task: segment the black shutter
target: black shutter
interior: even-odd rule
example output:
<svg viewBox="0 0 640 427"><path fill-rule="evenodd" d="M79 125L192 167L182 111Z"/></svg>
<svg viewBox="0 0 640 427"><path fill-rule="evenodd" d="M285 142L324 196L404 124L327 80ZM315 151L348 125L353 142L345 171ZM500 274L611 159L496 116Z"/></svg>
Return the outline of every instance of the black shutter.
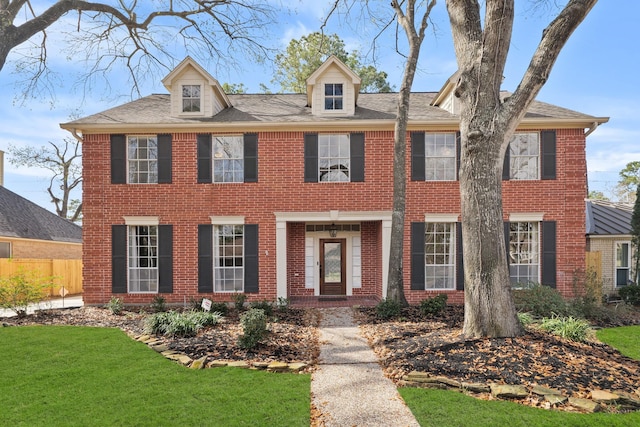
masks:
<svg viewBox="0 0 640 427"><path fill-rule="evenodd" d="M258 134L244 134L244 182L258 182Z"/></svg>
<svg viewBox="0 0 640 427"><path fill-rule="evenodd" d="M245 293L259 293L258 255L259 248L258 235L258 224L246 224L244 227L244 261L245 265L244 274L244 289Z"/></svg>
<svg viewBox="0 0 640 427"><path fill-rule="evenodd" d="M172 134L162 134L157 136L158 148L158 183L172 183Z"/></svg>
<svg viewBox="0 0 640 427"><path fill-rule="evenodd" d="M126 139L125 135L118 134L110 136L111 156L111 184L124 184L127 182L126 169Z"/></svg>
<svg viewBox="0 0 640 427"><path fill-rule="evenodd" d="M318 134L304 134L304 182L318 182Z"/></svg>
<svg viewBox="0 0 640 427"><path fill-rule="evenodd" d="M547 130L541 132L541 167L542 171L541 176L541 180L552 180L556 179L556 130Z"/></svg>
<svg viewBox="0 0 640 427"><path fill-rule="evenodd" d="M541 284L556 288L556 221L542 221L542 271Z"/></svg>
<svg viewBox="0 0 640 427"><path fill-rule="evenodd" d="M198 293L209 293L213 292L213 226L210 224L198 224Z"/></svg>
<svg viewBox="0 0 640 427"><path fill-rule="evenodd" d="M464 275L463 252L462 229L462 222L457 222L456 225L456 290L464 290Z"/></svg>
<svg viewBox="0 0 640 427"><path fill-rule="evenodd" d="M425 136L424 132L412 132L411 135L411 181L425 181L426 177L425 164Z"/></svg>
<svg viewBox="0 0 640 427"><path fill-rule="evenodd" d="M112 225L112 293L127 293L127 225Z"/></svg>
<svg viewBox="0 0 640 427"><path fill-rule="evenodd" d="M210 134L197 134L197 164L198 172L197 183L212 183L212 139Z"/></svg>
<svg viewBox="0 0 640 427"><path fill-rule="evenodd" d="M461 163L461 136L460 131L456 132L456 180L459 180L460 167Z"/></svg>
<svg viewBox="0 0 640 427"><path fill-rule="evenodd" d="M510 240L510 222L505 220L504 225L504 238L506 251L507 261L508 266L510 263L510 244L509 246Z"/></svg>
<svg viewBox="0 0 640 427"><path fill-rule="evenodd" d="M350 135L350 155L351 159L350 172L350 182L364 182L365 178L365 140L364 133L354 133Z"/></svg>
<svg viewBox="0 0 640 427"><path fill-rule="evenodd" d="M413 222L411 225L411 279L410 290L425 290L425 222Z"/></svg>
<svg viewBox="0 0 640 427"><path fill-rule="evenodd" d="M173 293L173 225L158 225L158 263L159 285L159 293Z"/></svg>
<svg viewBox="0 0 640 427"><path fill-rule="evenodd" d="M502 180L509 180L510 178L510 144L506 149L503 166Z"/></svg>

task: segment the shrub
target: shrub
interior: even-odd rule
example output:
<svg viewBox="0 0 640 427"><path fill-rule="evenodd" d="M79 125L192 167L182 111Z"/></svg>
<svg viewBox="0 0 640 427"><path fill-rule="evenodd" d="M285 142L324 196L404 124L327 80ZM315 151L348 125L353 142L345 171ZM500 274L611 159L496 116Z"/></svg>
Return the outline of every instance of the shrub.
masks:
<svg viewBox="0 0 640 427"><path fill-rule="evenodd" d="M534 322L533 316L529 313L525 312L518 312L517 315L519 320L522 325L526 327Z"/></svg>
<svg viewBox="0 0 640 427"><path fill-rule="evenodd" d="M20 317L26 316L28 306L42 301L47 295L47 288L54 286L55 277L48 277L40 276L37 271L30 270L28 271L20 267L16 273L10 276L0 277L0 307L13 310Z"/></svg>
<svg viewBox="0 0 640 427"><path fill-rule="evenodd" d="M265 300L263 301L258 301L252 302L249 304L250 308L256 309L260 309L264 311L266 316L271 316L273 312L273 307L271 303Z"/></svg>
<svg viewBox="0 0 640 427"><path fill-rule="evenodd" d="M145 320L145 332L153 334L157 334L186 337L195 336L200 329L217 324L222 316L217 312L190 311L181 313L173 311L167 312L159 312L149 316Z"/></svg>
<svg viewBox="0 0 640 427"><path fill-rule="evenodd" d="M551 318L544 318L540 326L541 329L570 340L581 342L585 341L590 327L589 323L585 320L572 317L566 317L554 316Z"/></svg>
<svg viewBox="0 0 640 427"><path fill-rule="evenodd" d="M212 302L210 310L210 312L216 312L220 314L222 316L227 316L229 307L226 302Z"/></svg>
<svg viewBox="0 0 640 427"><path fill-rule="evenodd" d="M401 310L402 308L400 303L394 300L389 299L385 299L376 304L376 314L379 319L383 319L385 320L397 317L401 314Z"/></svg>
<svg viewBox="0 0 640 427"><path fill-rule="evenodd" d="M430 316L437 315L441 313L445 310L448 297L447 294L441 294L421 301L420 306L420 310L424 316Z"/></svg>
<svg viewBox="0 0 640 427"><path fill-rule="evenodd" d="M556 290L550 287L538 284L533 284L521 289L514 289L512 293L516 307L519 312L530 312L533 316L544 317L550 317L554 315L564 315L569 314L569 309L561 294Z"/></svg>
<svg viewBox="0 0 640 427"><path fill-rule="evenodd" d="M289 308L290 302L287 298L283 297L278 297L277 302L277 307L279 311L287 311Z"/></svg>
<svg viewBox="0 0 640 427"><path fill-rule="evenodd" d="M106 306L111 312L112 314L117 315L121 314L121 311L122 313L124 307L123 303L121 299L114 296L112 296Z"/></svg>
<svg viewBox="0 0 640 427"><path fill-rule="evenodd" d="M156 295L153 299L151 306L152 310L155 312L162 312L166 311L166 302L165 298L159 295Z"/></svg>
<svg viewBox="0 0 640 427"><path fill-rule="evenodd" d="M620 288L618 292L621 298L628 304L634 305L636 306L640 305L640 285L636 284L631 285L627 285Z"/></svg>
<svg viewBox="0 0 640 427"><path fill-rule="evenodd" d="M241 348L248 349L253 349L258 345L259 341L263 339L267 332L267 317L263 309L250 308L250 310L242 315L240 319L244 334L239 337L238 343Z"/></svg>
<svg viewBox="0 0 640 427"><path fill-rule="evenodd" d="M243 311L244 309L244 304L246 300L247 296L245 294L241 293L234 293L232 297L236 311Z"/></svg>

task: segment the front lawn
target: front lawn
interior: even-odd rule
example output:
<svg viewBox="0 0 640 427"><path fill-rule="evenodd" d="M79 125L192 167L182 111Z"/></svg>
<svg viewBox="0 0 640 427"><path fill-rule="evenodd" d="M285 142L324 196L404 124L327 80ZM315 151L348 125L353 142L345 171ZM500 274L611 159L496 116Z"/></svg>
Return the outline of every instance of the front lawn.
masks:
<svg viewBox="0 0 640 427"><path fill-rule="evenodd" d="M621 327L601 329L596 334L599 340L619 350L623 355L640 361L640 326L638 325Z"/></svg>
<svg viewBox="0 0 640 427"><path fill-rule="evenodd" d="M202 425L265 425L308 426L310 422L310 375L278 374L234 368L191 370L166 359L143 344L132 340L118 329L62 326L0 327L0 425L23 426L125 425L148 426Z"/></svg>

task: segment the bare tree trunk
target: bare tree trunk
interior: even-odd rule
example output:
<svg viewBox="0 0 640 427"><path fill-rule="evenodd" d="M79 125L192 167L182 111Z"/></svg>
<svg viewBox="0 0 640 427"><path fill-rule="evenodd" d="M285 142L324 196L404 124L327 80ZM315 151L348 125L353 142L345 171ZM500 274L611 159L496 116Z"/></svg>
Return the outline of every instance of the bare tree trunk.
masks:
<svg viewBox="0 0 640 427"><path fill-rule="evenodd" d="M465 276L465 317L463 333L468 337L503 337L516 336L522 333L511 294L503 222L501 175L505 152L518 124L544 84L564 44L598 0L571 0L543 32L541 41L520 84L512 96L505 100L501 100L500 87L511 38L514 15L514 0L486 0L484 21L481 17L479 3L467 0L446 0L459 70L459 79L454 93L460 103L461 160L460 181L464 266Z"/></svg>

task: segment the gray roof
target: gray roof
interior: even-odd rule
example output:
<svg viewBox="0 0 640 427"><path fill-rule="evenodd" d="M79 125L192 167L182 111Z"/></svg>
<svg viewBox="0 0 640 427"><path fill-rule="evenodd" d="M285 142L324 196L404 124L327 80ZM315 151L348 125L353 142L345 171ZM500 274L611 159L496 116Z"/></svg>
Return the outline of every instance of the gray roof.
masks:
<svg viewBox="0 0 640 427"><path fill-rule="evenodd" d="M588 235L612 236L617 235L627 235L631 234L631 220L633 209L633 205L599 200L586 200L586 227Z"/></svg>
<svg viewBox="0 0 640 427"><path fill-rule="evenodd" d="M221 124L233 122L260 123L302 123L345 122L357 120L386 121L393 121L396 115L397 93L380 93L376 94L360 93L358 97L358 102L354 116L340 117L314 116L307 104L307 96L303 94L252 94L228 95L232 106L211 117L202 118L172 117L170 110L170 94L155 94L64 124L65 127L88 125L167 124L191 124L200 123ZM411 93L410 121L456 122L459 117L439 107L430 105L438 93L434 92ZM534 101L524 119L544 119L577 120L590 123L603 120L598 118L542 102Z"/></svg>
<svg viewBox="0 0 640 427"><path fill-rule="evenodd" d="M81 227L35 204L5 188L0 185L0 236L63 242L82 243L82 231Z"/></svg>

